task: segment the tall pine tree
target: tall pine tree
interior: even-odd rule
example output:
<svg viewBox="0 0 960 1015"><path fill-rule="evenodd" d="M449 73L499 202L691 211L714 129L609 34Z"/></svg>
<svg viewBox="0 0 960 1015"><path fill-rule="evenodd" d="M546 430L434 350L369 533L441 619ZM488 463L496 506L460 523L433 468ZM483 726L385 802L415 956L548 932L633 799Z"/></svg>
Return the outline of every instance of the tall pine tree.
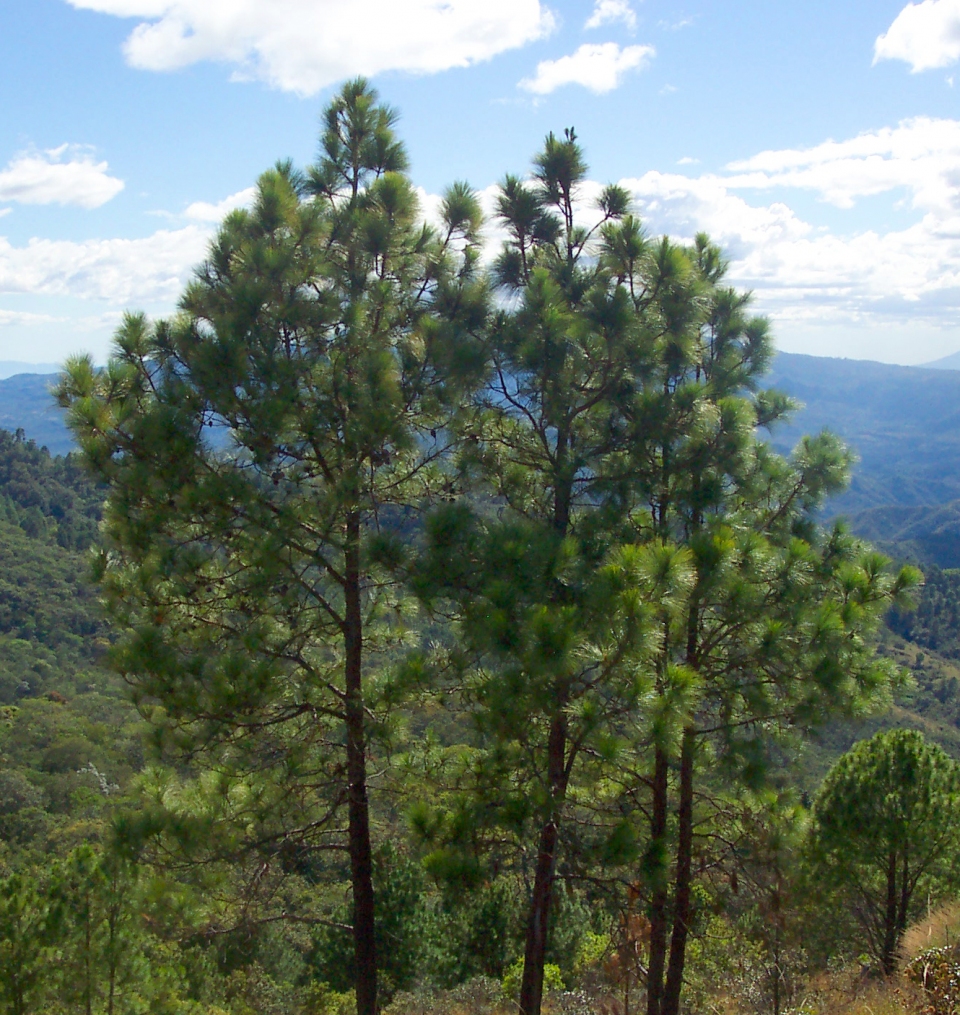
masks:
<svg viewBox="0 0 960 1015"><path fill-rule="evenodd" d="M102 374L86 359L70 360L58 395L87 460L109 489L99 580L121 634L112 661L169 734L168 744L212 777L197 785L218 798L193 815L176 812L170 822L196 856L259 854L247 895L253 899L271 871L282 871L319 852L346 848L353 902L354 971L359 1015L378 1010L368 760L377 666L402 638L402 597L385 570L403 513L426 502L447 481L438 465L450 440L449 415L479 362L474 337L485 323L486 289L476 270L479 209L470 189L458 184L445 195L440 229L424 226L390 111L363 80L347 83L326 110L319 163L303 175L285 163L260 178L253 207L229 215L172 319L151 325L141 316L129 316L116 337L116 351ZM341 842L340 814L347 813L345 842Z"/></svg>
<svg viewBox="0 0 960 1015"><path fill-rule="evenodd" d="M462 468L476 480L475 506L444 511L431 530L436 561L429 589L456 602L462 636L463 703L474 720L480 754L470 756L469 794L447 825L467 845L472 820L509 829L532 865L520 1008L527 1015L540 1013L551 907L559 865L573 861L568 830L576 795L605 759L614 812L634 815L636 839L647 842L640 873L651 925L647 983L649 1015L678 1015L693 911L697 789L705 774L761 780L770 740L784 726L805 725L884 697L892 674L873 660L868 638L886 607L917 581L914 572L895 573L839 530L821 536L813 515L827 494L842 488L849 462L847 452L829 435L803 441L790 460L775 455L759 436L790 409L787 398L756 389L773 351L766 322L748 313L749 297L725 285L721 253L701 235L690 248L646 238L619 187L598 191L591 225L586 227L586 165L572 130L562 139L549 135L529 181L506 177L497 209L510 237L495 265L495 278L510 302L491 325L492 380L475 408ZM613 573L633 599L605 598ZM630 763L616 747L632 740L636 752Z"/></svg>

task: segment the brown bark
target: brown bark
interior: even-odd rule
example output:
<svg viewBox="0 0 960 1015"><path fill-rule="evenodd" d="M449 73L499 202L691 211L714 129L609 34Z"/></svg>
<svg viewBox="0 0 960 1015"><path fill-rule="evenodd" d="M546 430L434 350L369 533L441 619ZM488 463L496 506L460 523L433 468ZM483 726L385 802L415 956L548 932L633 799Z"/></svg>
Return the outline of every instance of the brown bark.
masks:
<svg viewBox="0 0 960 1015"><path fill-rule="evenodd" d="M884 937L882 957L882 966L885 974L890 975L894 972L895 966L897 908L898 901L897 890L897 857L895 849L891 849L888 862L887 877L886 908L884 926Z"/></svg>
<svg viewBox="0 0 960 1015"><path fill-rule="evenodd" d="M92 1015L92 981L93 977L92 966L92 906L90 897L92 892L88 891L86 898L86 908L84 928L84 942L85 946L84 969L85 974L84 993L84 1007L85 1015Z"/></svg>
<svg viewBox="0 0 960 1015"><path fill-rule="evenodd" d="M366 750L362 674L363 633L360 568L360 519L355 513L347 521L345 564L345 700L348 791L348 847L351 867L357 1015L377 1015L377 968L372 855L366 777Z"/></svg>
<svg viewBox="0 0 960 1015"><path fill-rule="evenodd" d="M682 990L685 965L685 953L691 915L692 861L693 833L693 781L695 733L688 727L684 732L681 751L679 789L677 855L675 884L675 907L670 948L669 966L659 1015L678 1015Z"/></svg>
<svg viewBox="0 0 960 1015"><path fill-rule="evenodd" d="M655 881L651 900L650 921L650 950L647 980L647 1015L661 1015L661 1004L663 992L663 977L666 959L667 923L667 904L666 871L662 868L654 873ZM662 748L657 747L655 755L651 823L651 848L657 852L655 861L662 865L665 851L668 807L668 756Z"/></svg>
<svg viewBox="0 0 960 1015"><path fill-rule="evenodd" d="M896 931L896 942L898 947L907 926L907 918L910 899L910 877L907 846L905 843L903 852L902 869Z"/></svg>
<svg viewBox="0 0 960 1015"><path fill-rule="evenodd" d="M566 790L567 734L566 719L561 711L554 715L551 725L548 747L548 775L551 798L550 812L540 834L534 884L528 921L519 1005L522 1015L540 1015L543 995L543 983L550 910L553 894L559 834L560 814Z"/></svg>

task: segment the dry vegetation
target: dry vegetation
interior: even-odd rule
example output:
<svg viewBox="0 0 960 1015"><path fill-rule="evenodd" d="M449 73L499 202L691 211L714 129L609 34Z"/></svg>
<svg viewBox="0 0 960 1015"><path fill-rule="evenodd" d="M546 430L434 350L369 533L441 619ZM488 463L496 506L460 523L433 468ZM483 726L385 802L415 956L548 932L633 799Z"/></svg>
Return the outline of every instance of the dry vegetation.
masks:
<svg viewBox="0 0 960 1015"><path fill-rule="evenodd" d="M960 1010L960 902L954 902L937 909L909 929L903 939L901 968L897 975L886 980L873 975L866 966L854 964L837 971L819 973L809 979L779 1015L956 1015ZM383 1015L514 1015L517 1005L504 997L500 982L479 978L451 991L412 992L397 995ZM544 1005L545 1015L642 1015L644 1008L642 992L636 990L624 998L621 984L612 982L610 962L602 962L584 990L549 992ZM690 1015L772 1015L767 1004L750 1003L750 992L734 988L728 982L711 995L708 989L688 1009Z"/></svg>

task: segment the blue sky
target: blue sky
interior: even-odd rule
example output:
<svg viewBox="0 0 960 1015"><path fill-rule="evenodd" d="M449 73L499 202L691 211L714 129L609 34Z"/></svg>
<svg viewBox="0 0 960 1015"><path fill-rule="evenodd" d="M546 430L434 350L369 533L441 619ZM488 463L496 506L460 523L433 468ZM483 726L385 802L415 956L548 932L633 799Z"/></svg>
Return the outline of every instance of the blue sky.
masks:
<svg viewBox="0 0 960 1015"><path fill-rule="evenodd" d="M734 283L755 290L757 307L772 316L779 344L786 350L908 363L924 362L960 350L960 0L854 0L795 3L743 0L172 0L8 0L0 15L0 359L50 363L80 349L104 358L119 315L125 307L168 313L223 211L242 201L258 173L283 156L304 164L314 156L319 112L342 78L364 72L400 111L414 178L429 201L447 182L465 177L489 200L492 186L507 171L523 171L546 131L576 125L597 181L623 180L650 230L683 238L705 228L728 249Z"/></svg>

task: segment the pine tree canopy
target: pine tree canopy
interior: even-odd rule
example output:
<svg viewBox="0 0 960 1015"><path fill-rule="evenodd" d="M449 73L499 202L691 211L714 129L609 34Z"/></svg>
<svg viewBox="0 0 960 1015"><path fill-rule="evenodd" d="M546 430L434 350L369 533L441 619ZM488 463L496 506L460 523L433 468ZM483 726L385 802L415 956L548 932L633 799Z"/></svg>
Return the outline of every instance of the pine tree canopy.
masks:
<svg viewBox="0 0 960 1015"><path fill-rule="evenodd" d="M260 176L252 208L228 215L171 319L125 318L104 371L85 358L69 360L58 394L89 465L108 491L96 574L118 635L110 656L154 728L161 765L144 777L145 808L125 832L133 845L204 873L229 867L242 886L243 919L292 917L282 895L293 877L331 901L317 923L350 933L358 1015L375 1015L382 1003L374 850L406 805L429 873L467 893L507 869L526 887L520 1011L540 1015L559 884L589 881L608 892L627 882L650 916L648 1015L679 1015L697 864L710 865L711 825L733 785L761 788L784 737L887 701L897 673L874 658L872 637L884 612L920 580L913 569L896 570L838 526L822 532L816 512L846 482L851 456L829 433L802 440L789 458L774 454L765 436L791 410L789 399L760 387L773 350L768 324L727 281L723 253L703 234L687 245L647 236L618 185L589 192L586 158L573 129L546 138L528 176L505 176L495 208L507 241L487 265L479 200L462 182L444 193L436 225L425 223L391 111L361 79L347 84L325 110L318 162L303 172L284 162ZM415 706L444 717L418 737L407 730ZM350 883L349 915L340 918L333 885Z"/></svg>

